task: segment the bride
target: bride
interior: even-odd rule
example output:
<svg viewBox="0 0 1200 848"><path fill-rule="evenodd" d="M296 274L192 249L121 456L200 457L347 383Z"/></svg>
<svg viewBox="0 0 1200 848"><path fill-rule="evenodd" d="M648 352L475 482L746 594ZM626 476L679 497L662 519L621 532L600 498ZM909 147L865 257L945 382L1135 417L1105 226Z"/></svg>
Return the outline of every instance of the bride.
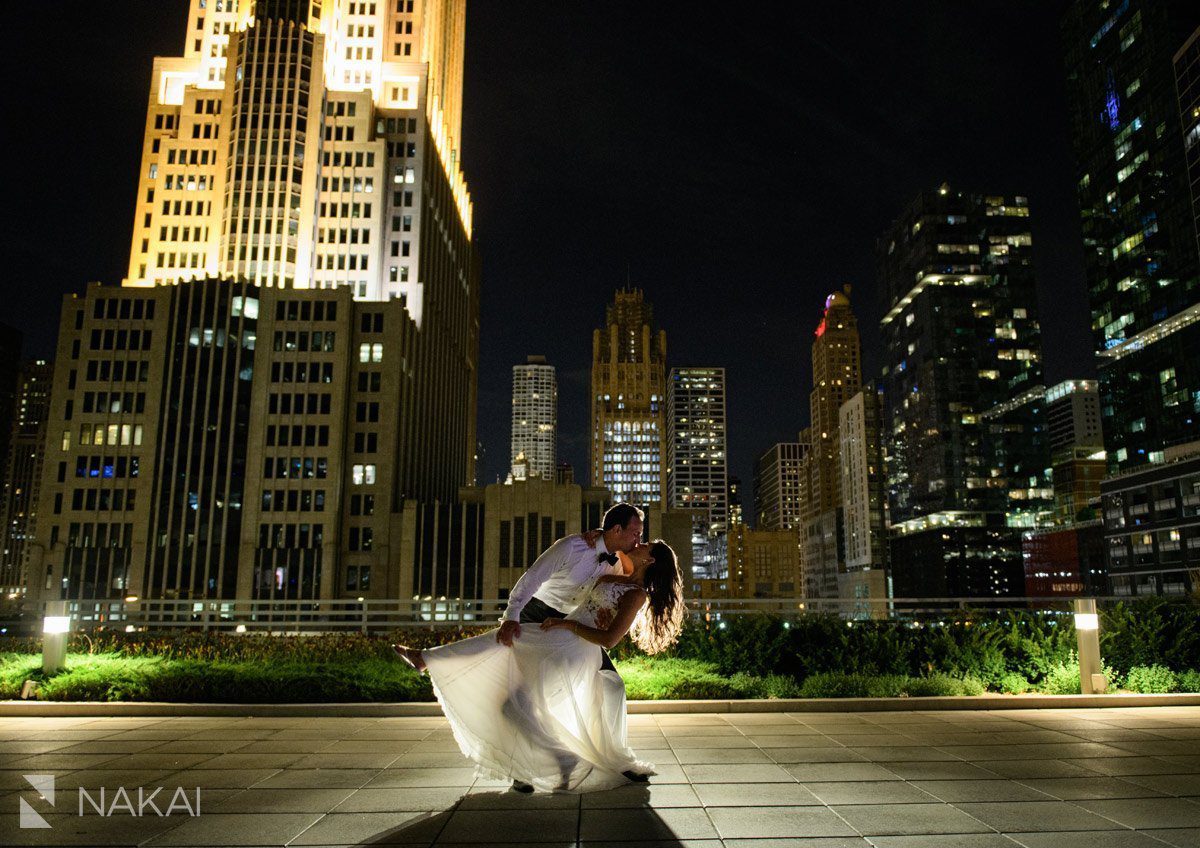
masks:
<svg viewBox="0 0 1200 848"><path fill-rule="evenodd" d="M591 775L588 788L607 788L629 781L644 782L654 766L638 759L627 743L626 699L623 681L615 671L601 669L601 649L615 647L627 634L649 655L673 646L680 633L684 611L681 577L673 550L661 539L619 555L625 574L599 577L582 603L565 618L548 618L536 629L528 626L510 648L497 642L495 630L451 644L422 651L398 645L394 648L404 661L429 674L436 694L463 754L475 762L480 776L523 783L541 790L573 790Z"/></svg>

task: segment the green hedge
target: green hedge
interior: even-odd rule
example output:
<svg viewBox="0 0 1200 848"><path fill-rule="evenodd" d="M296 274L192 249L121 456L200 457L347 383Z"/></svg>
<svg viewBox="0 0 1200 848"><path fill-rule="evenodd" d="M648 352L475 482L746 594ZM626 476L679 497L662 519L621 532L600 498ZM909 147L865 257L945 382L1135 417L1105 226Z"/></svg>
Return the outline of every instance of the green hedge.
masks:
<svg viewBox="0 0 1200 848"><path fill-rule="evenodd" d="M627 640L612 652L632 698L693 698L907 696L1033 691L1064 694L1080 691L1072 618L1017 610L970 611L940 623L911 624L893 621L845 621L833 616L808 615L790 623L769 615L734 617L720 623L688 622L677 646L665 656L645 657ZM0 699L17 697L25 679L39 680L42 699L280 702L402 701L432 699L428 681L394 659L388 644L399 640L421 648L453 641L486 629L410 631L385 637L353 633L290 637L191 631L152 634L115 632L71 634L69 660L63 673L42 681L37 640L0 638L0 693ZM1200 691L1200 614L1197 607L1151 599L1104 609L1101 616L1101 646L1111 690L1123 685L1132 691Z"/></svg>

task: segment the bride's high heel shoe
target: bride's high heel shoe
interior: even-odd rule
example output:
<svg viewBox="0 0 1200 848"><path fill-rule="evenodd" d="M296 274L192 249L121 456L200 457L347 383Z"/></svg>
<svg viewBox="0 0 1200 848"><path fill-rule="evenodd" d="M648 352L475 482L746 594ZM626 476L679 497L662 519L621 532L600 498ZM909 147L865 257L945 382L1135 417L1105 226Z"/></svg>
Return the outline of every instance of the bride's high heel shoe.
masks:
<svg viewBox="0 0 1200 848"><path fill-rule="evenodd" d="M419 673L426 673L426 666L419 650L410 648L399 644L392 644L391 647L395 654Z"/></svg>

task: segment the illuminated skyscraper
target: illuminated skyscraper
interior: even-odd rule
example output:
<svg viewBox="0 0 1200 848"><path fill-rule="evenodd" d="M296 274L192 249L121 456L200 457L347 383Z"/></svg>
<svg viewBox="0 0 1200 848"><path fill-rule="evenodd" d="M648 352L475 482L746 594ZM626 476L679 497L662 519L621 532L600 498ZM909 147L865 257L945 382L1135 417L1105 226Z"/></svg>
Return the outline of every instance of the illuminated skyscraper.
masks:
<svg viewBox="0 0 1200 848"><path fill-rule="evenodd" d="M526 364L513 366L511 456L514 477L534 475L546 480L554 480L557 464L557 384L555 367L548 364L544 356L529 356ZM524 465L524 475L517 475L517 464Z"/></svg>
<svg viewBox="0 0 1200 848"><path fill-rule="evenodd" d="M1182 0L1073 0L1062 19L1068 99L1094 348L1098 368L1108 470L1125 472L1147 463L1161 462L1171 446L1195 439L1200 421L1200 267L1185 150L1196 151L1200 132L1185 133L1180 114L1181 99L1200 99L1189 75L1185 45L1200 20L1200 5ZM1182 73L1178 92L1173 59L1178 53Z"/></svg>
<svg viewBox="0 0 1200 848"><path fill-rule="evenodd" d="M728 526L728 485L725 369L719 367L673 368L669 374L667 397L667 501L670 509L697 509L703 512L694 523L692 535L693 565L697 576L718 577L726 570L725 542Z"/></svg>
<svg viewBox="0 0 1200 848"><path fill-rule="evenodd" d="M786 529L798 529L800 525L800 506L803 495L802 461L808 446L797 441L775 444L760 456L756 466L754 491L756 527L763 530Z"/></svg>
<svg viewBox="0 0 1200 848"><path fill-rule="evenodd" d="M615 501L628 501L640 507L663 503L665 490L664 421L666 397L666 333L654 328L653 307L645 301L641 289L619 290L606 311L606 327L594 331L591 379L591 480L593 486L609 488Z"/></svg>
<svg viewBox="0 0 1200 848"><path fill-rule="evenodd" d="M0 497L0 572L0 593L23 593L25 589L27 566L39 502L38 493L45 448L53 365L43 360L28 363L22 368L17 381L8 455L4 467L3 493Z"/></svg>
<svg viewBox="0 0 1200 848"><path fill-rule="evenodd" d="M465 0L192 0L183 55L154 61L128 275L119 289L97 285L64 300L50 419L63 422L48 443L30 585L38 594L82 600L120 597L297 599L463 593L462 581L418 546L420 565L408 586L399 558L417 543L411 517L450 503L475 479L479 267L471 236L471 207L459 164Z"/></svg>
<svg viewBox="0 0 1200 848"><path fill-rule="evenodd" d="M413 375L416 431L435 441L426 453L429 463L469 463L474 456L478 347L478 268L471 237L471 205L461 169L461 117L465 0L321 0L192 0L182 57L156 57L153 68L126 286L144 286L220 276L260 286L305 289L348 288L356 301L400 300L419 330L399 365Z"/></svg>
<svg viewBox="0 0 1200 848"><path fill-rule="evenodd" d="M889 443L889 503L893 532L890 561L896 597L1021 594L1024 586L1019 529L1049 522L1052 506L1035 279L1032 265L1029 209L1025 198L969 194L946 187L921 193L878 242L879 269L887 300L881 330L885 346L885 430Z"/></svg>
<svg viewBox="0 0 1200 848"><path fill-rule="evenodd" d="M815 331L812 346L813 389L810 395L810 427L801 433L799 441L810 446L801 463L800 536L803 548L806 591L809 597L838 597L838 574L844 570L844 546L842 513L839 417L841 406L860 390L862 382L861 349L856 319L850 305L849 290L847 286L845 291L832 293L826 298L822 318Z"/></svg>

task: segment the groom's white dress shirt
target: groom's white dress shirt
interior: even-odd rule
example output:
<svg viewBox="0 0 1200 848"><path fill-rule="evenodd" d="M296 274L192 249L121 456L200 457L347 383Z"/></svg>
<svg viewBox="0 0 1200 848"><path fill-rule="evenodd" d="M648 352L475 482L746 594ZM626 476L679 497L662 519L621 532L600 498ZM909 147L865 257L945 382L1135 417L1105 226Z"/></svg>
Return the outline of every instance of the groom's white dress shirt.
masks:
<svg viewBox="0 0 1200 848"><path fill-rule="evenodd" d="M599 557L608 553L602 536L593 548L579 535L572 535L558 540L542 553L517 582L510 592L507 607L501 620L519 622L522 609L534 595L545 604L564 613L569 613L582 603L586 591L594 579L604 574L619 573L619 564L611 565Z"/></svg>

